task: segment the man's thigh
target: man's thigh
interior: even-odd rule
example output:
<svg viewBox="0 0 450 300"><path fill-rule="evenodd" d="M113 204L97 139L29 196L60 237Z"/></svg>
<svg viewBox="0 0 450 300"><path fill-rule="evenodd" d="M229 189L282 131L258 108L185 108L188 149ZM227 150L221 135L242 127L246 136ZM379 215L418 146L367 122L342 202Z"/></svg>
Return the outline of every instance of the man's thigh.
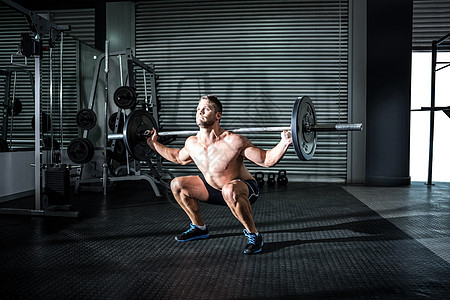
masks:
<svg viewBox="0 0 450 300"><path fill-rule="evenodd" d="M232 194L236 194L241 195L241 199L245 198L247 200L252 204L258 199L259 195L259 190L256 184L252 184L252 182L248 182L240 180L241 179L235 179L237 180L233 180L225 187L224 196L225 197L227 197L227 193L230 198Z"/></svg>
<svg viewBox="0 0 450 300"><path fill-rule="evenodd" d="M236 179L231 181L223 187L222 192L225 198L229 197L232 195L238 195L247 199L248 199L249 195L249 192L247 184L243 182L243 181L239 179Z"/></svg>
<svg viewBox="0 0 450 300"><path fill-rule="evenodd" d="M180 188L182 193L191 198L198 199L196 200L203 201L207 201L209 197L208 191L207 190L202 180L197 176L185 176L183 177L177 177L173 180L176 180L176 185L179 185L179 189Z"/></svg>

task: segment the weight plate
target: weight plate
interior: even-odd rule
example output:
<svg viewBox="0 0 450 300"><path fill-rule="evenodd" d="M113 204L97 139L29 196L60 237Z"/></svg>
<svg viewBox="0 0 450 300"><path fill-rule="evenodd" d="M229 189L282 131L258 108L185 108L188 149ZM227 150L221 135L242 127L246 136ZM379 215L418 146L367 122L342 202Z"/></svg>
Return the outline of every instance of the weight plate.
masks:
<svg viewBox="0 0 450 300"><path fill-rule="evenodd" d="M123 130L123 140L131 156L137 160L142 161L147 161L153 156L154 152L151 148L147 145L146 140L142 135L144 131L154 128L158 131L158 126L151 113L141 109L136 109L128 116L125 122Z"/></svg>
<svg viewBox="0 0 450 300"><path fill-rule="evenodd" d="M310 160L313 156L315 152L317 141L317 135L315 131L308 131L307 128L309 126L316 125L317 121L314 106L312 102L308 96L298 97L295 103L292 111L291 124L291 129L293 141L294 149L299 159L304 160Z"/></svg>
<svg viewBox="0 0 450 300"><path fill-rule="evenodd" d="M67 148L67 153L69 158L72 162L82 164L87 163L93 158L94 154L94 147L91 141L85 138L77 138L70 142Z"/></svg>
<svg viewBox="0 0 450 300"><path fill-rule="evenodd" d="M109 127L111 131L116 132L114 129L115 129L115 126L117 115L119 113L115 112L109 118L108 123L108 127ZM123 127L124 123L123 113L121 111L118 125L118 129L117 132L121 132L123 131Z"/></svg>
<svg viewBox="0 0 450 300"><path fill-rule="evenodd" d="M41 133L48 133L50 130L52 126L52 121L50 116L44 112L42 112L41 115ZM35 130L35 116L33 116L31 121L32 129Z"/></svg>
<svg viewBox="0 0 450 300"><path fill-rule="evenodd" d="M13 106L11 100L11 106L8 107L7 110L8 115L11 116L11 109L14 114L14 116L18 116L22 111L22 103L20 99L16 98L15 98Z"/></svg>
<svg viewBox="0 0 450 300"><path fill-rule="evenodd" d="M85 130L89 130L93 128L96 125L97 119L96 115L94 111L90 109L81 109L77 114L76 118L76 122L79 127Z"/></svg>
<svg viewBox="0 0 450 300"><path fill-rule="evenodd" d="M127 86L122 86L118 88L117 88L114 94L113 98L115 103L117 107L124 109L128 109L133 108L136 106L137 99L137 95L136 94L135 89L132 88Z"/></svg>

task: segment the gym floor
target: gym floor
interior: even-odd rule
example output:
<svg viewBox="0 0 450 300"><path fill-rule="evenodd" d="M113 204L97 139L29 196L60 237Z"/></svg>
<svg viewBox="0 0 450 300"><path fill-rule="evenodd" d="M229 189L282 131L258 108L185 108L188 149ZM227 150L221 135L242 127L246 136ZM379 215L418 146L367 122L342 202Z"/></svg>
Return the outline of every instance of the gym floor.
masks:
<svg viewBox="0 0 450 300"><path fill-rule="evenodd" d="M210 239L181 243L176 242L173 237L188 228L189 220L171 197L156 198L147 182L121 182L105 198L100 194L84 192L72 199L81 215L77 219L48 217L0 216L0 235L1 241L0 276L2 299L244 299L278 298L333 299L448 299L450 295L450 221L450 183L438 183L430 188L419 182L406 187L387 188L317 183L290 183L285 187L264 187L260 198L253 207L258 228L263 236L265 244L262 254L248 256L242 253L246 240L242 232L242 227L227 208L202 204L201 209L210 231ZM31 199L23 199L14 203L3 203L2 206L24 205Z"/></svg>

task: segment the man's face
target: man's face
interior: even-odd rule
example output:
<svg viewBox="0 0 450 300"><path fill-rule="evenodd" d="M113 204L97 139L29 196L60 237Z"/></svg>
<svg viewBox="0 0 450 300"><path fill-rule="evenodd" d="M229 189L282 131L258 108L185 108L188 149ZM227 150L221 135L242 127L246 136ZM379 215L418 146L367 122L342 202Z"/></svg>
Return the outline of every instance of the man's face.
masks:
<svg viewBox="0 0 450 300"><path fill-rule="evenodd" d="M208 100L200 100L197 107L196 118L196 122L199 127L207 128L208 127L212 126L215 122L219 120L221 116L221 112L216 112L214 105Z"/></svg>

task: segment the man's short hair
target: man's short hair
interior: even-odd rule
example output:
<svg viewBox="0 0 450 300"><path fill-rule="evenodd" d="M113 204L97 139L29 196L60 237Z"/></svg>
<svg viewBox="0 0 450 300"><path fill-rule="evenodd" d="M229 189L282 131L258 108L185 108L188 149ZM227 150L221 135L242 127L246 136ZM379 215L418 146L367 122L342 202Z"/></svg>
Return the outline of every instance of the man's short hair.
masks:
<svg viewBox="0 0 450 300"><path fill-rule="evenodd" d="M200 100L207 100L213 103L213 105L215 108L216 112L218 112L222 113L222 109L223 109L221 101L215 96L213 95L203 95Z"/></svg>

